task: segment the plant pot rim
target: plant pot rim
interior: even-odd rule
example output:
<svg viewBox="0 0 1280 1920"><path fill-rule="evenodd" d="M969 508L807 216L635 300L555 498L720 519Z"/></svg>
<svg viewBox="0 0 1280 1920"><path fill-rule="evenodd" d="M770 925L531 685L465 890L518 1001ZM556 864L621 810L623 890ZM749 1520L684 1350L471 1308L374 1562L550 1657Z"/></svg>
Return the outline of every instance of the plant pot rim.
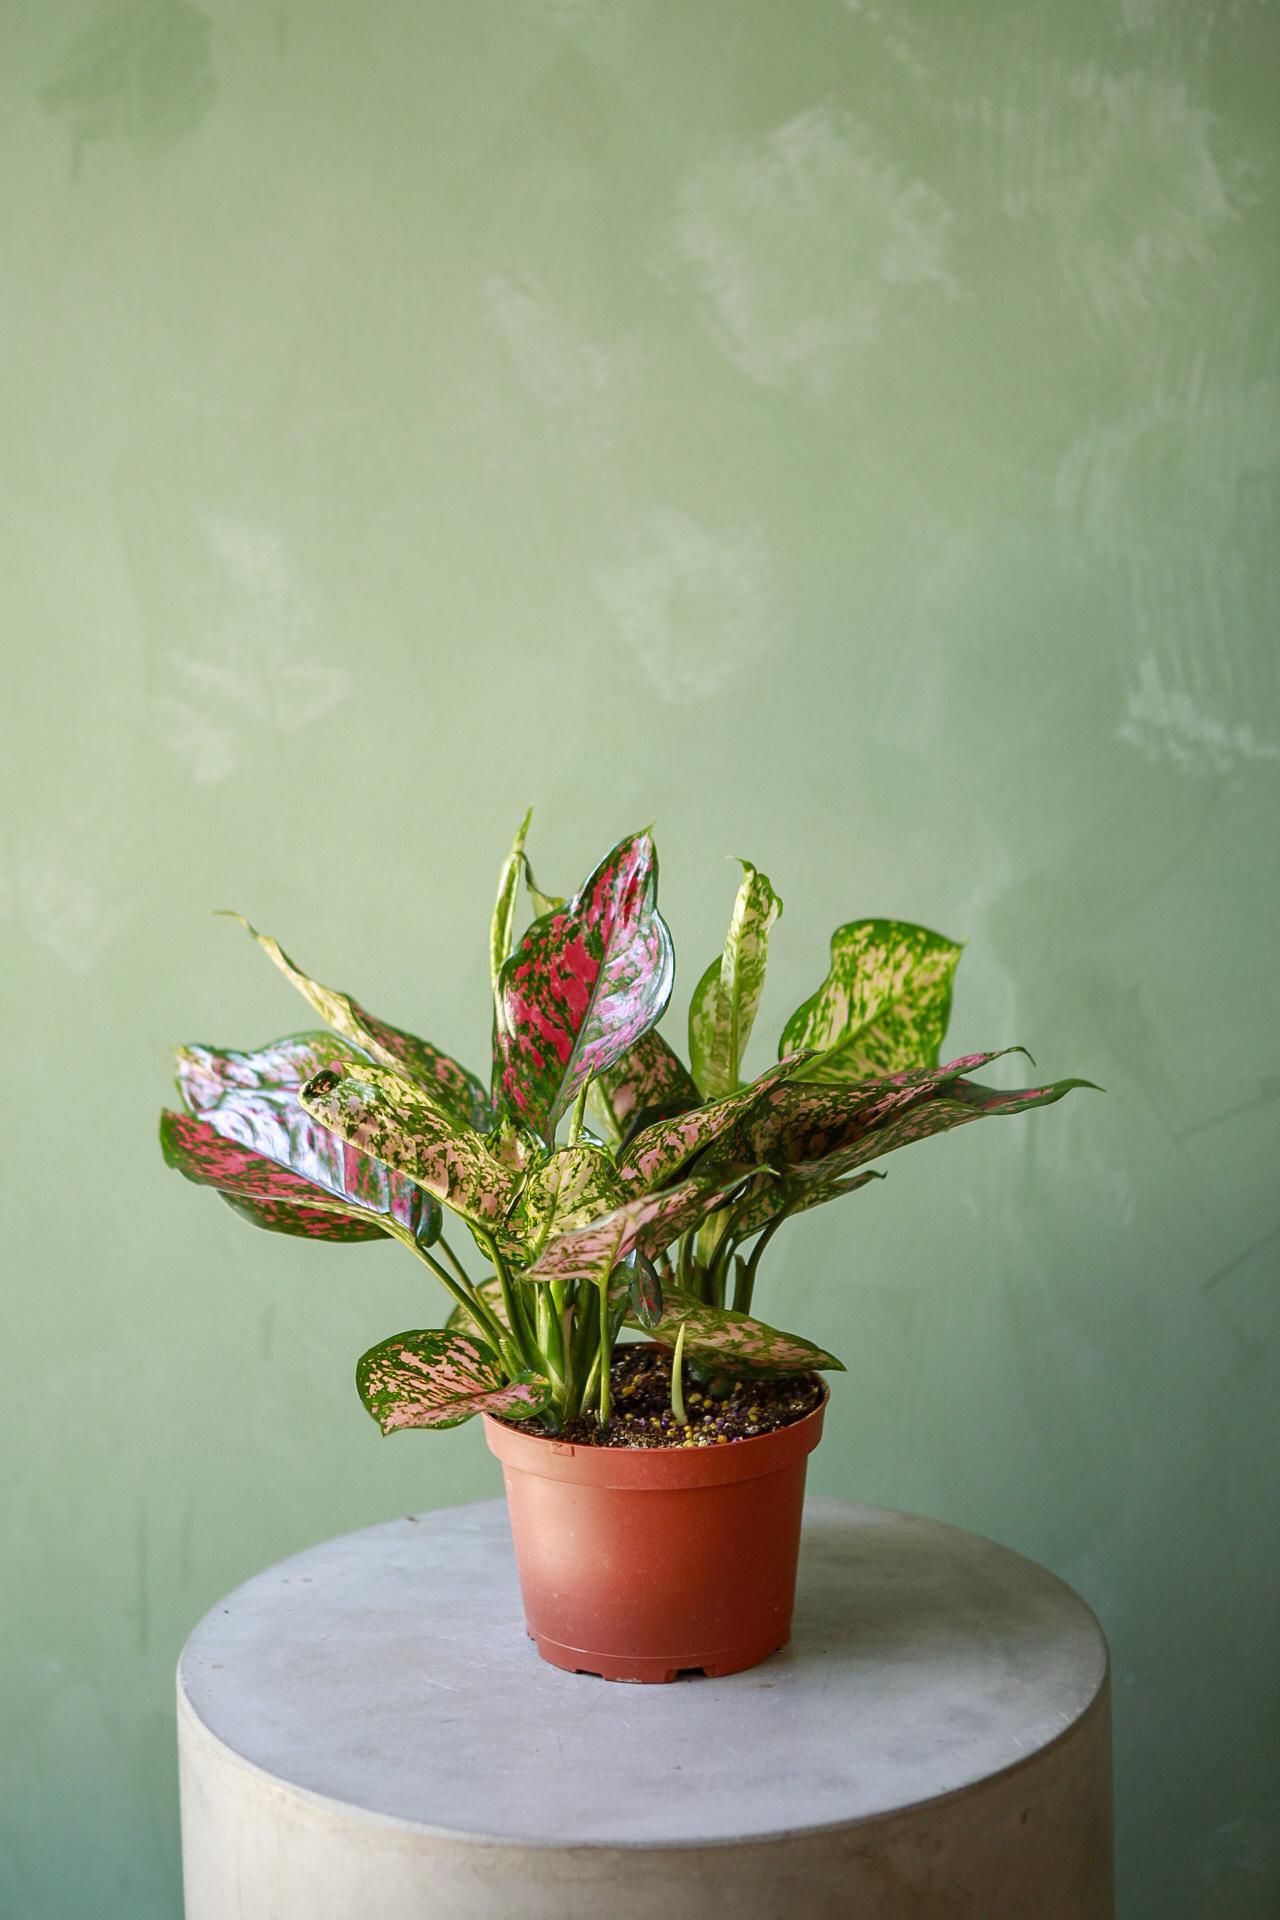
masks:
<svg viewBox="0 0 1280 1920"><path fill-rule="evenodd" d="M780 1470L812 1451L820 1440L831 1389L820 1376L821 1401L799 1420L759 1435L729 1440L724 1446L672 1447L599 1447L574 1444L550 1434L529 1432L484 1413L482 1417L487 1444L505 1466L546 1478L590 1483L594 1485L671 1490L754 1478Z"/></svg>

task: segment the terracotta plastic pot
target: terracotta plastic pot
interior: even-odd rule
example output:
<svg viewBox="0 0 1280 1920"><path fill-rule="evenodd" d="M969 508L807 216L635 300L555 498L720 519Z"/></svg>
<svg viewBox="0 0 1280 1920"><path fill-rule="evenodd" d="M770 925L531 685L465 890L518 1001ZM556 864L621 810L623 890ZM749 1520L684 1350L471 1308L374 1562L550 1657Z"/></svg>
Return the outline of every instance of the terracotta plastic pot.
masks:
<svg viewBox="0 0 1280 1920"><path fill-rule="evenodd" d="M763 1435L718 1446L683 1449L598 1448L574 1446L484 1417L487 1443L502 1463L527 1625L542 1657L554 1665L619 1681L660 1682L693 1670L719 1676L754 1666L785 1644L790 1632L807 1458L820 1439L827 1395L799 1422Z"/></svg>

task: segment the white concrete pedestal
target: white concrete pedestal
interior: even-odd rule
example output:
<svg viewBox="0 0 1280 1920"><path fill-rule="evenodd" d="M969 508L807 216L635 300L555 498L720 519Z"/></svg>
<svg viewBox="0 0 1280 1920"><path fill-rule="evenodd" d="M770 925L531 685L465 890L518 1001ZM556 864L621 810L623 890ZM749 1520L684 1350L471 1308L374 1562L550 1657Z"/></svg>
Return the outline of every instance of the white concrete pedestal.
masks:
<svg viewBox="0 0 1280 1920"><path fill-rule="evenodd" d="M178 1677L186 1920L193 1920L738 1920L1108 1920L1112 1916L1110 1766L1106 1647L1095 1618L1069 1588L1018 1555L950 1527L886 1511L815 1499L808 1503L792 1644L753 1672L655 1687L625 1687L543 1665L525 1635L504 1507L496 1501L394 1521L314 1547L248 1581L200 1622L183 1652Z"/></svg>

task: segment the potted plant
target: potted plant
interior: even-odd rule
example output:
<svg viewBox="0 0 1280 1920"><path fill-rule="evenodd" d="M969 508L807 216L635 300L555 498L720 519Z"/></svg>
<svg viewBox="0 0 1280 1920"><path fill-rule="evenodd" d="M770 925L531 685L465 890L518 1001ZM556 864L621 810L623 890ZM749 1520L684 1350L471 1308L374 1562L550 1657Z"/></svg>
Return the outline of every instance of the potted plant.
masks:
<svg viewBox="0 0 1280 1920"><path fill-rule="evenodd" d="M183 1110L164 1112L160 1133L166 1161L264 1229L334 1242L397 1240L443 1284L453 1308L443 1326L399 1332L359 1359L356 1387L384 1434L483 1417L488 1444L502 1461L529 1630L546 1660L617 1679L664 1680L688 1668L723 1674L756 1664L788 1638L807 1455L819 1440L834 1355L752 1313L761 1256L786 1219L882 1177L866 1164L892 1150L977 1119L1054 1103L1081 1080L1002 1092L969 1079L998 1055L980 1052L939 1065L960 946L925 928L896 921L855 921L835 931L827 977L784 1025L776 1064L744 1084L740 1068L763 986L770 931L782 906L767 877L745 861L722 952L705 969L691 997L688 1066L656 1030L674 982L672 937L657 907L657 856L649 831L621 841L568 900L539 891L525 851L527 816L501 872L490 936L492 1070L487 1084L447 1055L303 973L273 939L242 923L326 1024L249 1053L199 1045L176 1050ZM462 1227L485 1264L478 1277L444 1232L445 1216ZM518 932L522 882L537 916Z"/></svg>

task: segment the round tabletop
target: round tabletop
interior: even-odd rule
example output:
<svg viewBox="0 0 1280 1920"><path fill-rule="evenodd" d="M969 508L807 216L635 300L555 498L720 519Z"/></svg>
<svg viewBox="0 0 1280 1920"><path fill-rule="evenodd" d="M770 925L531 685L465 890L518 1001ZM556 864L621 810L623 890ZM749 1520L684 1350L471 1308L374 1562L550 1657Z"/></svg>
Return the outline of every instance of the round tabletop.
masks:
<svg viewBox="0 0 1280 1920"><path fill-rule="evenodd" d="M1093 1614L1068 1587L1034 1563L989 1541L927 1519L824 1499L807 1502L792 1642L760 1667L729 1677L629 1687L545 1665L526 1636L504 1504L497 1500L398 1519L316 1545L249 1580L206 1616L183 1649L178 1684L187 1705L217 1741L271 1776L336 1803L456 1839L570 1846L712 1846L847 1826L967 1788L1033 1756L1062 1736L1090 1707L1106 1680L1106 1644Z"/></svg>

